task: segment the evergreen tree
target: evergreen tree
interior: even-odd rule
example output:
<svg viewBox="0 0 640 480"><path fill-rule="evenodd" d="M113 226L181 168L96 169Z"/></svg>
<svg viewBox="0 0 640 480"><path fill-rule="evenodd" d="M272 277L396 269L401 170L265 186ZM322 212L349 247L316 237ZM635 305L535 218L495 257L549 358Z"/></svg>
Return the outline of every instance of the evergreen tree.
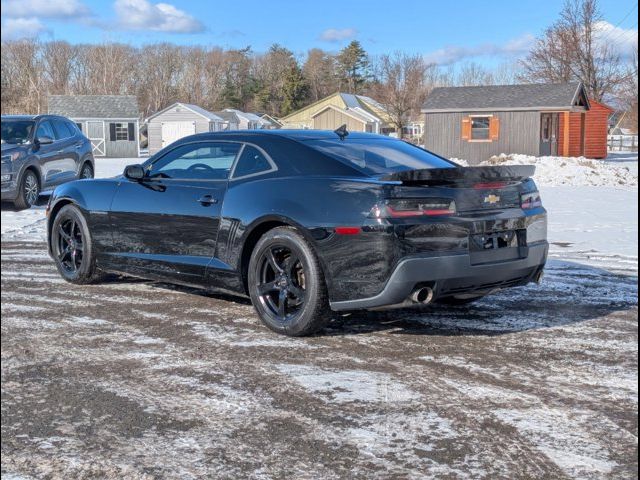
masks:
<svg viewBox="0 0 640 480"><path fill-rule="evenodd" d="M284 116L302 107L305 103L308 97L309 91L309 86L300 68L297 64L293 64L286 73L284 77L284 82L282 90L283 98L280 114Z"/></svg>
<svg viewBox="0 0 640 480"><path fill-rule="evenodd" d="M341 50L337 57L337 70L341 86L346 88L348 93L352 93L357 94L361 93L369 77L369 68L370 64L368 56L366 52L357 40L353 40L348 46Z"/></svg>

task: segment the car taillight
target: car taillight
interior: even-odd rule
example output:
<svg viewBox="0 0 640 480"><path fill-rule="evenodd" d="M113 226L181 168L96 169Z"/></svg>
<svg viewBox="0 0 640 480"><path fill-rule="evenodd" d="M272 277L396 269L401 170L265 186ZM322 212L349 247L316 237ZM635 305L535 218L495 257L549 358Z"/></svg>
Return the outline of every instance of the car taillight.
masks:
<svg viewBox="0 0 640 480"><path fill-rule="evenodd" d="M376 218L399 218L425 216L439 216L454 215L456 212L455 201L447 199L405 199L389 200L384 204L376 206L372 211L372 216Z"/></svg>
<svg viewBox="0 0 640 480"><path fill-rule="evenodd" d="M535 192L530 192L521 194L521 209L531 209L543 206L542 205L541 198L538 191L533 191Z"/></svg>

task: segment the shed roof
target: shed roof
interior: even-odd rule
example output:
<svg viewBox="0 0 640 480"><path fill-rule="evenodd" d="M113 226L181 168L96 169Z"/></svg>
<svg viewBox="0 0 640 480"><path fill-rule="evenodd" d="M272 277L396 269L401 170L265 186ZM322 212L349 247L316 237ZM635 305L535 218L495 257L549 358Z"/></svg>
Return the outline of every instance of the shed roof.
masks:
<svg viewBox="0 0 640 480"><path fill-rule="evenodd" d="M375 121L356 109L342 109L334 105L327 105L327 106L319 110L312 115L312 119L318 116L327 110L331 109L351 117L355 119L364 124L367 124Z"/></svg>
<svg viewBox="0 0 640 480"><path fill-rule="evenodd" d="M472 111L491 110L544 110L557 109L568 110L578 107L590 108L583 85L579 82L573 83L547 84L498 85L467 87L445 87L435 88L422 106L422 112Z"/></svg>
<svg viewBox="0 0 640 480"><path fill-rule="evenodd" d="M94 118L117 119L137 119L140 114L136 97L132 95L50 95L48 109L49 113L56 114L72 118Z"/></svg>
<svg viewBox="0 0 640 480"><path fill-rule="evenodd" d="M239 123L239 119L237 115L233 112L224 110L222 111L218 111L214 112L217 116L221 117L224 121L235 123Z"/></svg>
<svg viewBox="0 0 640 480"><path fill-rule="evenodd" d="M146 119L146 123L147 122L156 117L177 106L181 106L202 117L212 122L223 122L224 120L219 116L203 108L196 105L180 102L176 102L153 114Z"/></svg>

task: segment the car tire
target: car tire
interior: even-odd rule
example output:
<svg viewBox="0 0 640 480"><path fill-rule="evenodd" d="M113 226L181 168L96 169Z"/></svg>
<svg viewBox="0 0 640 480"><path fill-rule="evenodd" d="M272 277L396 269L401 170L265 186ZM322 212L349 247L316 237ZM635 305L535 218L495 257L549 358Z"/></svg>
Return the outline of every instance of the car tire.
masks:
<svg viewBox="0 0 640 480"><path fill-rule="evenodd" d="M57 268L62 277L70 283L79 284L90 284L99 281L103 276L97 267L90 231L85 218L80 209L74 205L69 204L64 206L56 215L53 221L49 239L51 252Z"/></svg>
<svg viewBox="0 0 640 480"><path fill-rule="evenodd" d="M40 193L40 183L38 177L34 171L28 168L24 173L20 181L18 195L14 203L15 208L20 210L27 209L36 204Z"/></svg>
<svg viewBox="0 0 640 480"><path fill-rule="evenodd" d="M310 243L293 227L277 227L264 234L257 243L250 258L248 273L248 288L251 300L260 318L267 327L276 332L290 336L304 336L313 334L324 327L331 317L325 280L319 261Z"/></svg>
<svg viewBox="0 0 640 480"><path fill-rule="evenodd" d="M448 305L457 306L467 305L472 303L484 297L484 295L480 295L473 297L467 298L447 297L437 300L437 303Z"/></svg>
<svg viewBox="0 0 640 480"><path fill-rule="evenodd" d="M79 174L79 179L93 179L94 177L94 171L93 167L90 162L85 162L82 167Z"/></svg>

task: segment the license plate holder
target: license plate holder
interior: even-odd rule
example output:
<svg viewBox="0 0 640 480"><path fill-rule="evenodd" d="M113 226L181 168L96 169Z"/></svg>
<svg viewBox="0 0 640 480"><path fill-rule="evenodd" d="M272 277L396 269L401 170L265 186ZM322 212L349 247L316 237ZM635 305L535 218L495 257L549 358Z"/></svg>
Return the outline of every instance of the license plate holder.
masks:
<svg viewBox="0 0 640 480"><path fill-rule="evenodd" d="M509 231L491 232L471 235L470 240L470 250L471 264L474 265L486 263L514 260L527 257L526 239L521 230L507 230Z"/></svg>

